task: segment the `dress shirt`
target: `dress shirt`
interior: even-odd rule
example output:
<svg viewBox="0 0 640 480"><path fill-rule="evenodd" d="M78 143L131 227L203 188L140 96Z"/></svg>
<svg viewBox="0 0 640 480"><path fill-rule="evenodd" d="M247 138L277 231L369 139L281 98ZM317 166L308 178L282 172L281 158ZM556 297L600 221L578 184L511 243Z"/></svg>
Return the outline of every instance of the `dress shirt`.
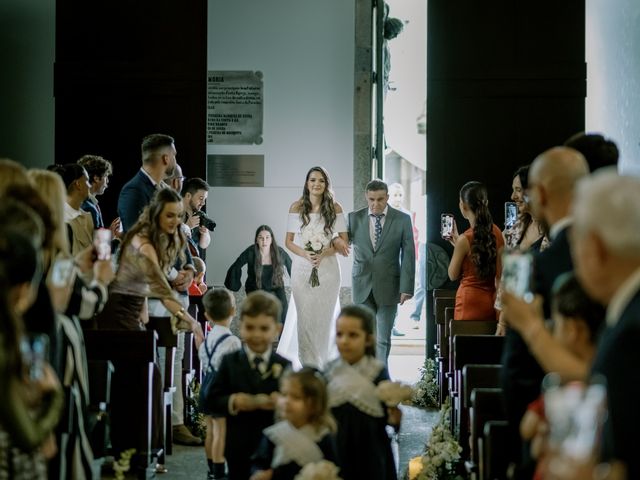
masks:
<svg viewBox="0 0 640 480"><path fill-rule="evenodd" d="M154 178L149 175L150 174L143 169L145 168L140 168L141 172L149 179L152 184L156 189L157 190L165 188L170 188L168 184L167 185L164 181L158 182L156 182Z"/></svg>
<svg viewBox="0 0 640 480"><path fill-rule="evenodd" d="M81 215L86 214L88 215L88 213L81 210L77 210L72 207L67 203L65 201L64 208L64 221L67 223L71 221L75 218Z"/></svg>
<svg viewBox="0 0 640 480"><path fill-rule="evenodd" d="M616 325L620 317L631 300L640 289L640 268L639 268L627 278L617 290L611 299L606 314L606 322L609 327L612 327Z"/></svg>
<svg viewBox="0 0 640 480"><path fill-rule="evenodd" d="M248 348L245 343L244 349L249 361L249 364L254 368L254 359L259 355L263 360L258 367L259 373L263 374L266 372L271 354L273 349L270 347L264 352L260 354L255 352Z"/></svg>
<svg viewBox="0 0 640 480"><path fill-rule="evenodd" d="M568 216L562 218L556 222L550 227L549 232L549 237L552 242L555 239L559 233L561 231L571 225L573 221L572 217Z"/></svg>
<svg viewBox="0 0 640 480"><path fill-rule="evenodd" d="M369 222L369 230L371 242L375 249L379 246L375 243L375 227L376 219L372 211L368 208ZM389 206L387 205L383 211L381 215L383 215L380 220L381 225L384 230L384 224L386 220Z"/></svg>

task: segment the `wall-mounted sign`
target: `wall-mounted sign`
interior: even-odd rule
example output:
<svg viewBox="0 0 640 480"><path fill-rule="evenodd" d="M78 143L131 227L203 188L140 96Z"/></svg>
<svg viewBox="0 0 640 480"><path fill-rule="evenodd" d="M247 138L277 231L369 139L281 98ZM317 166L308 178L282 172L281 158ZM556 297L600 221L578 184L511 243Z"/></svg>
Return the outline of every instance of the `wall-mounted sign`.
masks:
<svg viewBox="0 0 640 480"><path fill-rule="evenodd" d="M209 71L207 83L207 144L229 145L238 144L261 144L263 140L263 86L262 71Z"/></svg>
<svg viewBox="0 0 640 480"><path fill-rule="evenodd" d="M264 155L223 155L213 154L207 156L207 183L212 186L227 187L264 187Z"/></svg>

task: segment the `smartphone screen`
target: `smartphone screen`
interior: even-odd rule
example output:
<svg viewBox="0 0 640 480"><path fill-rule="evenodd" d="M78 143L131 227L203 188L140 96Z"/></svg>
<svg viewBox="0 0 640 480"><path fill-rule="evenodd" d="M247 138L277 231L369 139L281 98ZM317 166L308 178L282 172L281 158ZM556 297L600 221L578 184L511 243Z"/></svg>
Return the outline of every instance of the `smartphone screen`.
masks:
<svg viewBox="0 0 640 480"><path fill-rule="evenodd" d="M102 228L94 232L93 246L98 260L109 260L111 256L111 246L112 234L110 230Z"/></svg>
<svg viewBox="0 0 640 480"><path fill-rule="evenodd" d="M447 213L441 213L441 237L444 239L450 239L453 233L454 218L453 214Z"/></svg>
<svg viewBox="0 0 640 480"><path fill-rule="evenodd" d="M36 380L42 378L45 363L47 362L49 350L49 339L47 335L43 334L28 334L21 342L21 351L24 362L24 364L28 370L29 379Z"/></svg>
<svg viewBox="0 0 640 480"><path fill-rule="evenodd" d="M532 275L532 257L530 253L512 252L508 252L503 255L502 266L502 273L501 280L504 290L529 302L533 300L533 295L531 283Z"/></svg>
<svg viewBox="0 0 640 480"><path fill-rule="evenodd" d="M51 272L51 282L54 286L59 287L64 287L68 285L70 281L73 272L74 264L73 259L63 258L55 260Z"/></svg>
<svg viewBox="0 0 640 480"><path fill-rule="evenodd" d="M515 224L517 220L518 211L516 202L505 202L504 207L505 211L504 215L505 221L504 220L505 229L511 229Z"/></svg>

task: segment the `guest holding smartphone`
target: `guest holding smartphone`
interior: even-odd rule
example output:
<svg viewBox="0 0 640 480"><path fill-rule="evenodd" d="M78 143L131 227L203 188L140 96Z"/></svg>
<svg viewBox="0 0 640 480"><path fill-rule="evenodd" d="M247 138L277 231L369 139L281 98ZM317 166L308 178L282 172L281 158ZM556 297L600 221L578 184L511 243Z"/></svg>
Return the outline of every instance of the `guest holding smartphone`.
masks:
<svg viewBox="0 0 640 480"><path fill-rule="evenodd" d="M472 181L465 184L460 191L459 207L462 214L470 223L470 227L462 235L458 234L457 226L454 220L452 234L449 240L454 249L448 271L450 280L454 281L461 278L455 301L454 320L496 320L496 314L494 307L496 288L501 272L501 255L504 243L501 231L493 222L488 206L487 192L484 185L476 181Z"/></svg>

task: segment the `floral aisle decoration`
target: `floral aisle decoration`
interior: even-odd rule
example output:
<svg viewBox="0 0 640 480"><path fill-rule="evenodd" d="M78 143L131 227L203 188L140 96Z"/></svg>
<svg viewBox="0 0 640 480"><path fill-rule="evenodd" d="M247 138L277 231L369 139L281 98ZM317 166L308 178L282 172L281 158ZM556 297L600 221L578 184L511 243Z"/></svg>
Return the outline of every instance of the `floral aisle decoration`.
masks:
<svg viewBox="0 0 640 480"><path fill-rule="evenodd" d="M439 396L438 373L437 363L432 358L427 358L420 370L420 378L414 387L415 394L413 398L413 404L418 407L427 408L437 408L439 403Z"/></svg>
<svg viewBox="0 0 640 480"><path fill-rule="evenodd" d="M119 460L113 464L114 476L115 480L124 480L126 473L130 470L131 466L131 459L136 452L136 449L129 449L121 452Z"/></svg>
<svg viewBox="0 0 640 480"><path fill-rule="evenodd" d="M205 417L201 411L201 407L199 403L200 384L194 377L189 384L187 391L187 395L184 400L185 402L187 414L185 418L185 424L194 435L199 437L205 440L206 434L206 426Z"/></svg>
<svg viewBox="0 0 640 480"><path fill-rule="evenodd" d="M424 453L421 457L414 459L410 462L410 470L409 474L410 480L462 480L463 478L459 473L461 466L461 459L460 454L462 449L450 431L450 401L448 398L443 405L440 414L439 420L433 428ZM412 465L416 471L417 467L421 469L417 472L412 470Z"/></svg>
<svg viewBox="0 0 640 480"><path fill-rule="evenodd" d="M301 233L301 240L305 250L313 253L316 255L320 255L324 249L328 247L331 239L321 226L308 224ZM316 287L320 285L318 274L318 268L314 266L309 279L309 283L312 287Z"/></svg>

